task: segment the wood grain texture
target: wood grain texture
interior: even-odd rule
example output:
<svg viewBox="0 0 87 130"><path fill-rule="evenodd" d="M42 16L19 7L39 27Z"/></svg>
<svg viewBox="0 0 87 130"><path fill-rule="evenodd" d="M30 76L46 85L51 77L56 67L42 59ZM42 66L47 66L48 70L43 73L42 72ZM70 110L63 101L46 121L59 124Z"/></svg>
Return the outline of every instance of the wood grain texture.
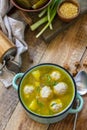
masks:
<svg viewBox="0 0 87 130"><path fill-rule="evenodd" d="M60 20L57 14L52 24L53 26L53 30L50 30L49 28L43 33L41 37L42 37L42 40L43 38L45 42L49 42L54 38L61 32L62 32L72 25L77 21L83 17L83 15L87 13L87 0L75 0L73 1L78 1L78 2L80 6L80 15L75 19L68 23L66 23ZM31 20L32 18L32 23L34 23L39 20L38 13L34 12L36 13L28 13L24 12L20 13L19 9L17 12L17 13L22 15L23 17L21 19L26 22L26 23L30 25L31 24ZM37 33L36 34L41 30L44 25L40 26L37 30Z"/></svg>
<svg viewBox="0 0 87 130"><path fill-rule="evenodd" d="M23 62L21 70L24 71L25 71L29 68L34 65L37 65L40 61L40 60L44 54L44 53L48 46L49 45L45 43L41 38L37 39L35 38L36 32L31 32L29 28L28 29L27 28L25 32L26 36L25 34L25 39L29 47L28 49L28 53L27 51L26 53L22 55ZM31 61L30 63L31 59L33 59L33 64Z"/></svg>
<svg viewBox="0 0 87 130"><path fill-rule="evenodd" d="M16 53L16 47L7 37L0 29L0 61L2 62L3 57L8 53L9 50L9 53L12 49L14 53L14 50Z"/></svg>
<svg viewBox="0 0 87 130"><path fill-rule="evenodd" d="M10 129L17 130L35 130L33 129L38 130L43 130L47 129L48 125L44 125L39 123L37 123L28 117L28 116L22 108L21 104L19 103L17 106L17 107L14 112L10 120L9 121L5 130L12 130Z"/></svg>
<svg viewBox="0 0 87 130"><path fill-rule="evenodd" d="M77 130L87 130L87 121L86 123L87 119L87 115L86 117L87 109L87 94L83 96L84 102L83 108L81 112L79 112L77 120L76 129ZM58 123L57 123L50 125L48 130L54 130L52 129L59 130L57 129L62 130L66 130L73 129L74 119L75 118L74 115L68 115L64 120ZM80 62L81 64L81 66L79 70L83 70L87 72L87 66L85 66L83 65L84 61L87 61L87 49L86 49L84 54Z"/></svg>
<svg viewBox="0 0 87 130"><path fill-rule="evenodd" d="M30 67L39 63L49 62L58 64L62 66L66 63L70 64L71 71L70 69L71 74L72 72L75 68L74 64L76 61L80 61L81 65L81 66L80 70L84 70L87 71L87 67L84 67L83 65L84 61L87 61L87 48L86 50L87 44L87 15L85 15L80 19L78 21L65 31L58 35L56 33L57 37L54 39L51 40L49 44L43 41L42 38L36 39L35 36L37 32L31 32L29 28L28 27L25 31L25 39L29 47L29 48L28 52L24 53L22 56L23 62L22 66L21 71L24 72ZM22 108L22 107L19 102L18 104L18 99L17 92L12 88L11 88L8 90L3 87L0 86L0 130L71 130L73 127L74 119L75 115L73 115L69 114L64 120L58 123L55 123L48 126L49 125L44 125L36 122L29 118L28 116ZM78 115L77 125L76 130L87 130L87 124L86 126L87 118L87 114L86 116L87 110L87 104L86 106L87 99L87 95L85 95L84 98L84 105L83 109ZM33 59L33 63L30 62L30 60L29 56ZM17 15L19 14L16 14L17 18L18 17ZM84 4L83 0L82 3Z"/></svg>
<svg viewBox="0 0 87 130"><path fill-rule="evenodd" d="M63 65L65 63L69 63L70 67L71 65L71 70L75 69L74 68L74 65L75 61L80 61L81 58L83 53L84 53L86 44L87 36L86 38L87 33L85 29L85 26L87 25L83 24L87 19L86 15L74 25L66 31L61 34L54 39L50 44L43 57L41 60L41 62L48 62L48 61L60 64L61 65Z"/></svg>
<svg viewBox="0 0 87 130"><path fill-rule="evenodd" d="M82 51L83 45L84 47L83 52L84 52L80 60L81 66L79 69L80 70L85 70L87 73L87 67L84 67L83 65L84 61L87 61L87 48L86 50L87 42L87 36L86 38L87 32L86 28L87 26L87 21L86 23L87 19L87 16L85 15L81 21L82 24L80 24L77 34L75 35L75 39L73 39L77 42L78 46L78 47L73 48L73 50L75 50L78 54L78 58L76 58L76 61L79 61L79 57L81 53L80 52ZM52 129L58 130L58 129L62 130L66 130L73 129L74 119L75 118L73 114L73 117L72 115L68 115L67 118L66 118L62 121L61 122L50 125L49 129L47 130L54 130ZM87 130L87 126L86 123L87 117L85 113L87 112L87 104L86 106L87 99L87 95L85 95L84 97L83 95L84 101L84 105L82 110L78 115L76 130ZM71 52L70 50L70 54L71 56ZM74 59L75 61L75 57L73 57ZM67 59L71 59L73 58L69 58ZM76 55L75 53L74 56ZM68 60L67 61L68 63Z"/></svg>
<svg viewBox="0 0 87 130"><path fill-rule="evenodd" d="M79 18L81 18L83 14L87 13L87 0L75 0L73 1L78 1L78 2L80 5L80 13L79 17L78 17L70 22L68 23L63 22L59 19L58 15L54 21L53 26L53 30L51 30L48 28L42 35L43 39L47 42L51 41L54 37L58 35L58 34L66 29L76 22Z"/></svg>
<svg viewBox="0 0 87 130"><path fill-rule="evenodd" d="M22 18L23 17L25 22L30 25L32 24L32 20L29 16L28 13L27 13L23 11L19 10L19 16L20 14Z"/></svg>
<svg viewBox="0 0 87 130"><path fill-rule="evenodd" d="M82 129L87 130L87 121L86 123L87 119L87 115L86 117L87 109L87 94L83 96L84 100L84 103L83 110L79 113L77 121L77 125L76 130L84 130ZM85 61L87 64L87 41L86 43L87 40L87 37L84 37L84 39L86 39L84 42L85 42L86 46L85 51L82 57L80 62L81 66L79 69L80 70L86 71L87 73L87 66L86 65L84 66ZM87 22L84 22L84 27L87 27ZM85 30L85 34L87 35L87 30Z"/></svg>
<svg viewBox="0 0 87 130"><path fill-rule="evenodd" d="M41 125L43 124L37 124L35 121L32 125L32 120L28 118L21 106L18 102L19 101L18 99L17 92L12 88L8 89L4 88L2 84L0 84L0 130L5 130L5 126L6 128L6 129L10 130L14 129L15 130L24 130L25 127L26 130L30 128L29 127L34 128L34 126L36 126L36 130L41 130L42 127L43 129L43 130L48 126ZM34 65L38 64L46 49L48 45L41 39L36 39L35 36L35 32L31 32L29 28L28 27L25 31L25 39L29 47L29 48L28 52L24 53L23 52L22 59L22 64L21 71L24 72L29 68ZM18 20L22 18L17 17L19 16L19 13L17 13L15 14L10 15L14 18L16 17ZM31 63L31 58L33 59L33 63ZM18 106L16 110L15 109L17 105L18 103ZM29 122L31 124L28 126ZM22 122L23 119L23 124ZM12 115L12 119L11 117ZM15 119L14 117L15 115Z"/></svg>
<svg viewBox="0 0 87 130"><path fill-rule="evenodd" d="M26 59L25 53L23 56L23 65L22 69L24 72L25 68L30 67L39 63L49 62L58 64L62 66L63 66L64 63L68 63L70 65L71 69L71 72L74 68L75 69L74 63L77 61L84 62L87 58L87 52L86 48L87 44L87 36L86 38L87 32L87 28L86 30L87 24L87 17L86 15L81 19L74 25L64 32L62 33L53 40L48 44L47 44L41 39L36 39L35 36L36 32L31 32L30 30L26 31L26 40L29 46L29 50L30 54L34 60L33 64L29 64L28 61L28 55ZM1 121L1 123L5 121L5 123L0 129L0 130L4 130L5 127L5 130L71 130L73 127L74 119L75 115L73 115L69 114L63 121L49 125L44 125L36 122L29 118L25 112L22 108L22 107L19 102L13 113L10 112L10 117L7 116L7 120L8 119L6 122L4 116L5 112L7 112L8 114L8 108L7 110L6 108L4 113L3 110L4 108L2 103L0 107L1 110L0 111L2 114L2 118L0 115ZM87 130L86 124L87 118L86 114L85 114L87 111L87 106L86 104L87 100L87 96L84 96L84 105L83 110L79 113L78 117L76 130ZM12 101L12 105L13 109L16 105L14 105L12 100L11 100L12 95L15 101L18 98L16 97L15 99L15 93L13 90L13 96L12 94L10 98L7 99ZM10 93L10 90L8 90L8 93ZM2 97L1 93L0 96L1 97ZM3 102L5 103L7 102L5 101ZM5 92L4 92L5 94L7 93ZM18 102L17 100L16 104ZM8 106L10 106L9 103ZM83 55L84 53L84 57ZM82 69L81 67L80 69ZM7 123L7 127L6 125ZM85 129L84 127L85 125Z"/></svg>
<svg viewBox="0 0 87 130"><path fill-rule="evenodd" d="M18 99L16 91L12 88L8 89L7 89L2 86L2 88L0 85L0 130L4 130L13 112L18 102Z"/></svg>

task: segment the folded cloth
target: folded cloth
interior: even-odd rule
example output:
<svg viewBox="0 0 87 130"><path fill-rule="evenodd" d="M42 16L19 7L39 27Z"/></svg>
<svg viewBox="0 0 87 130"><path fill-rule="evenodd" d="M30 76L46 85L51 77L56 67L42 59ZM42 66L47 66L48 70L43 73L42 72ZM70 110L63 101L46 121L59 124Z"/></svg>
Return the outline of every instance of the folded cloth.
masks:
<svg viewBox="0 0 87 130"><path fill-rule="evenodd" d="M26 24L25 26L24 22L20 21L17 20L7 16L8 15L6 15L8 11L12 8L12 6L10 2L10 0L0 0L0 26L2 30L12 42L16 45L17 49L17 53L13 60L19 64L20 67L22 63L21 58L21 54L28 50L28 47L25 41L24 40L24 32ZM8 73L6 78L5 72L6 74L7 72L12 74L11 72L5 69L4 69L3 73L5 74L3 76L1 73L0 77L0 81L4 83L3 84L6 86L4 87L9 87L11 83L12 82L8 80L9 78ZM6 80L10 82L9 85L5 85L8 83L5 84Z"/></svg>
<svg viewBox="0 0 87 130"><path fill-rule="evenodd" d="M5 67L4 67L2 72L0 74L0 87L3 86L5 86L7 88L11 86L12 84L13 77L15 76L15 73L11 71L10 71Z"/></svg>
<svg viewBox="0 0 87 130"><path fill-rule="evenodd" d="M5 34L7 34L7 31L4 24L3 19L3 18L6 14L11 8L12 6L10 2L10 0L0 0L0 24L2 29Z"/></svg>

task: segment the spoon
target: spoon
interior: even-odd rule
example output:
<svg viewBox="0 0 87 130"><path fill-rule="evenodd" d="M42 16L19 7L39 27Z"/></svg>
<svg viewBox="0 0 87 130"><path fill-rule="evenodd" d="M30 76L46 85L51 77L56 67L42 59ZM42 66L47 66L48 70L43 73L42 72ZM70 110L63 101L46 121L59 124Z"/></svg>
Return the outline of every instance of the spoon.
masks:
<svg viewBox="0 0 87 130"><path fill-rule="evenodd" d="M73 130L76 130L76 125L78 114L77 112L75 115L75 116L73 128ZM76 108L80 107L79 106L79 100L76 101L77 105Z"/></svg>
<svg viewBox="0 0 87 130"><path fill-rule="evenodd" d="M81 71L74 77L76 78L74 78L76 83L77 91L80 95L83 95L87 93L87 73L85 71ZM78 115L78 113L76 113L74 123L73 130L77 129L76 128L76 123ZM79 101L77 99L77 108L79 105Z"/></svg>
<svg viewBox="0 0 87 130"><path fill-rule="evenodd" d="M81 95L83 95L87 93L87 73L85 71L81 71L75 76L74 80L75 79L76 84L77 88L77 92Z"/></svg>

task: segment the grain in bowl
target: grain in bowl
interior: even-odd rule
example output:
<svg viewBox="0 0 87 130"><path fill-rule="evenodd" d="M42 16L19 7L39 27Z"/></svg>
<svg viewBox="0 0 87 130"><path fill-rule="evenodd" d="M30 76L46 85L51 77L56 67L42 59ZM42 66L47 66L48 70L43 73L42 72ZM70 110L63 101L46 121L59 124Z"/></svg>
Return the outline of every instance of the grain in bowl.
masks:
<svg viewBox="0 0 87 130"><path fill-rule="evenodd" d="M69 21L75 18L79 15L80 11L79 4L73 1L70 1L66 0L68 1L63 1L58 7L58 11L57 9L58 13L58 14L61 19L65 21Z"/></svg>

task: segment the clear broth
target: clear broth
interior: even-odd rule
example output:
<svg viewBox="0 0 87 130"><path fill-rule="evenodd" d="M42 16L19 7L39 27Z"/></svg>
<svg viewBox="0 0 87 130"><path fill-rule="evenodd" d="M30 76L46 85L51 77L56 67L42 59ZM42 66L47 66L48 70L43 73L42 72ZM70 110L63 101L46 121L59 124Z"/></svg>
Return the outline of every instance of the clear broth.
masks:
<svg viewBox="0 0 87 130"><path fill-rule="evenodd" d="M23 79L20 85L21 85L20 89L20 93L21 99L25 107L29 110L37 114L45 116L49 116L60 113L61 112L67 108L73 100L74 99L75 91L74 84L70 76L62 69L55 66L51 66L43 65L44 66L39 66L33 69L26 74ZM39 100L38 102L37 97L40 95L40 91L43 86L50 86L51 90L53 91L53 86L57 84L58 83L60 82L64 82L66 83L68 87L66 93L62 95L56 95L53 93L53 97L49 99L45 100ZM61 110L60 108L58 112L53 112L50 108L50 102L56 99L60 99L62 103L63 104ZM34 86L34 92L30 95L26 96L23 90L26 85L30 85L30 84ZM52 71L56 71L60 72L61 76L57 81L50 80L49 75L50 75ZM35 70L39 70L40 74L40 78L39 81L36 81L37 80L33 77L32 72L37 71ZM37 108L36 105L34 110L31 110L29 107L31 103L34 99L35 100L37 101ZM39 82L39 85L35 86L35 83L38 82ZM47 74L47 78L46 76Z"/></svg>

